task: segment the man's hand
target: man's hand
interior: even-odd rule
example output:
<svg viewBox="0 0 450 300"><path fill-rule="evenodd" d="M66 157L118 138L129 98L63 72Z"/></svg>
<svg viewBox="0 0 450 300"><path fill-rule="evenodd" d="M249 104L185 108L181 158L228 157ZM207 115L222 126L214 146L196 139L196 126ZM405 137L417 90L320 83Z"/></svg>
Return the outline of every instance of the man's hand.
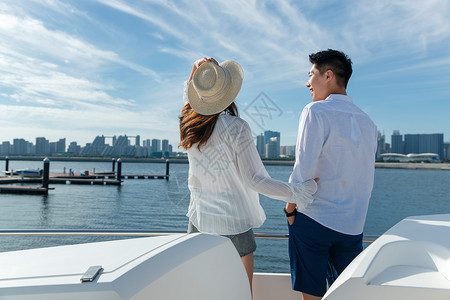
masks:
<svg viewBox="0 0 450 300"><path fill-rule="evenodd" d="M288 217L287 219L290 226L292 226L295 221L295 217L297 216L290 216L292 217Z"/></svg>
<svg viewBox="0 0 450 300"><path fill-rule="evenodd" d="M294 203L287 203L286 208L285 208L288 213L289 213L293 212L296 208L296 204ZM295 215L293 216L287 217L287 218L289 225L292 225L294 223L295 219Z"/></svg>

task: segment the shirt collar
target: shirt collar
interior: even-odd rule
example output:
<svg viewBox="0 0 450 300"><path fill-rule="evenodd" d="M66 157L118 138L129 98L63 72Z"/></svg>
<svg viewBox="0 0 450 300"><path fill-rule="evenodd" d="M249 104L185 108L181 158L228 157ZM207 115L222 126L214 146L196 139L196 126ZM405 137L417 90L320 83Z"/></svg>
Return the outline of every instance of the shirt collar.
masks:
<svg viewBox="0 0 450 300"><path fill-rule="evenodd" d="M340 100L347 101L351 103L353 103L353 102L352 98L347 95L341 94L331 94L324 100Z"/></svg>

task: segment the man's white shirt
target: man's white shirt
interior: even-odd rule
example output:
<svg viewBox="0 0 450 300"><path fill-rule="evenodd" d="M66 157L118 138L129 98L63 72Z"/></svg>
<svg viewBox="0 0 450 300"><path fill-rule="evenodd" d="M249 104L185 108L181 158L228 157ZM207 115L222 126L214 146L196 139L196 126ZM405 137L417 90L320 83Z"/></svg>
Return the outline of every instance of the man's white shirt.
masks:
<svg viewBox="0 0 450 300"><path fill-rule="evenodd" d="M313 178L320 177L317 191L314 197L314 201L305 208L298 210L326 227L345 234L356 235L362 233L374 180L375 159L377 144L377 128L368 115L355 105L350 97L340 94L332 94L324 100L310 103L304 108L300 117L296 150L296 161L289 182L300 182Z"/></svg>

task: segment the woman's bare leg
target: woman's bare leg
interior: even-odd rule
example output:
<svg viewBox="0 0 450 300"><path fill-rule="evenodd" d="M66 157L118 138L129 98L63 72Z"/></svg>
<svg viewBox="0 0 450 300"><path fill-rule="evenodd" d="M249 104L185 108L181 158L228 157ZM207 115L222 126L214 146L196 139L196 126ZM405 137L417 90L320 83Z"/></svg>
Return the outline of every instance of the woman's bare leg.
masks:
<svg viewBox="0 0 450 300"><path fill-rule="evenodd" d="M321 297L313 296L305 293L302 293L303 300L319 300L323 298Z"/></svg>
<svg viewBox="0 0 450 300"><path fill-rule="evenodd" d="M252 284L254 265L254 257L253 253L250 254L246 256L242 257L241 258L247 273L249 281L251 292L252 290Z"/></svg>

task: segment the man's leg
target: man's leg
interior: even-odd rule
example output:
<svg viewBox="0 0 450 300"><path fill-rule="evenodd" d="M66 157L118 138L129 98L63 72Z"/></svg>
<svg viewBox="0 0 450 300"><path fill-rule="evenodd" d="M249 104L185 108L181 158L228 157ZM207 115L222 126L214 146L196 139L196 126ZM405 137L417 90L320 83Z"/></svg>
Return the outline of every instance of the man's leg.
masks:
<svg viewBox="0 0 450 300"><path fill-rule="evenodd" d="M292 285L293 289L303 293L305 299L320 299L326 293L326 281L329 253L329 247L331 243L327 241L327 233L328 229L316 222L312 219L300 213L298 213L293 224L289 226L289 250Z"/></svg>
<svg viewBox="0 0 450 300"><path fill-rule="evenodd" d="M363 248L362 243L363 234L357 235L348 235L340 233L336 233L337 237L336 242L332 246L330 250L330 260L338 275L340 275L343 271L353 260L357 256L361 253Z"/></svg>

